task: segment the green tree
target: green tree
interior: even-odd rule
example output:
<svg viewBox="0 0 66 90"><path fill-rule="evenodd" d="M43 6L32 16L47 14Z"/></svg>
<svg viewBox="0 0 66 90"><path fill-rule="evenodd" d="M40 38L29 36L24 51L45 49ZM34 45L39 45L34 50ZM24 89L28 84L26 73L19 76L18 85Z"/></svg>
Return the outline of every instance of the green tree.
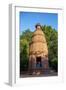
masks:
<svg viewBox="0 0 66 90"><path fill-rule="evenodd" d="M22 71L23 69L23 71L28 69L28 43L26 39L22 39L20 42L20 71Z"/></svg>
<svg viewBox="0 0 66 90"><path fill-rule="evenodd" d="M51 26L45 26L47 25L43 26L42 25L42 29L45 34L47 42L49 54L48 53L49 59L49 66L56 71L57 71L58 67L58 34L56 30L54 28L53 30Z"/></svg>
<svg viewBox="0 0 66 90"><path fill-rule="evenodd" d="M24 71L28 69L28 65L29 61L28 63L29 59L28 56L29 58L29 44L31 40L33 32L30 31L30 29L28 29L23 32L22 33L21 35L20 33L20 71Z"/></svg>
<svg viewBox="0 0 66 90"><path fill-rule="evenodd" d="M29 30L31 29L28 29L23 32L22 33L20 36L20 39L26 39L29 43L31 41L32 35L34 33Z"/></svg>

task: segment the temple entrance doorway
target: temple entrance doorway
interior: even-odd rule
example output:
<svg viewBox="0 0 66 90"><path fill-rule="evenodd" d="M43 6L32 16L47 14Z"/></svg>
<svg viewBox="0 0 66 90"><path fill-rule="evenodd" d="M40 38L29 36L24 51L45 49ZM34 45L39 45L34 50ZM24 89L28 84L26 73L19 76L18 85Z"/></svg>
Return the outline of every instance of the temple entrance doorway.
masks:
<svg viewBox="0 0 66 90"><path fill-rule="evenodd" d="M42 66L41 57L36 57L36 68L41 68Z"/></svg>

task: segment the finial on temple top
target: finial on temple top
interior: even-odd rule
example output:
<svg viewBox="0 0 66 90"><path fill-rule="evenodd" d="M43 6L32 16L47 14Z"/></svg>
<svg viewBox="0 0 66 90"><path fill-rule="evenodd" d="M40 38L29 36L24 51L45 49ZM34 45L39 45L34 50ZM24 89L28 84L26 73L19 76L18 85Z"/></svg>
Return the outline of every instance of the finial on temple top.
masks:
<svg viewBox="0 0 66 90"><path fill-rule="evenodd" d="M41 29L41 24L39 23L38 22L35 26L36 29Z"/></svg>

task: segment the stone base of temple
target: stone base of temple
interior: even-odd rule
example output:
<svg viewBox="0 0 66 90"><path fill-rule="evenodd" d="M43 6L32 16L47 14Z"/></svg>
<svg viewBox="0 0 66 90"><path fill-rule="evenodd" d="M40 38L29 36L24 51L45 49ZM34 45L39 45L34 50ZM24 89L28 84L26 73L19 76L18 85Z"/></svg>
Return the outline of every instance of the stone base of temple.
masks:
<svg viewBox="0 0 66 90"><path fill-rule="evenodd" d="M32 70L29 70L25 72L22 72L20 75L21 78L25 77L23 78L30 77L41 77L54 76L58 76L58 72L55 72L55 71L48 68L48 69L39 70L41 69L37 70L39 69L34 70L36 69Z"/></svg>
<svg viewBox="0 0 66 90"><path fill-rule="evenodd" d="M34 69L28 70L28 73L31 75L35 75L48 74L49 72L49 68L45 69L39 69L41 68L37 69Z"/></svg>

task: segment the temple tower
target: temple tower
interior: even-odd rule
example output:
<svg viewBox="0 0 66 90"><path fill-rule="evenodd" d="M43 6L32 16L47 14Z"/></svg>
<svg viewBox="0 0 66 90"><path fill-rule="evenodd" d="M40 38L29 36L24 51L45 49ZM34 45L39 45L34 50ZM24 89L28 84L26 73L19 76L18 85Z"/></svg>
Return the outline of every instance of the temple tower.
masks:
<svg viewBox="0 0 66 90"><path fill-rule="evenodd" d="M40 74L48 69L48 49L46 39L44 34L41 28L41 25L39 24L38 23L35 27L36 29L33 34L31 43L29 45L29 71L34 74L38 73L39 74Z"/></svg>

